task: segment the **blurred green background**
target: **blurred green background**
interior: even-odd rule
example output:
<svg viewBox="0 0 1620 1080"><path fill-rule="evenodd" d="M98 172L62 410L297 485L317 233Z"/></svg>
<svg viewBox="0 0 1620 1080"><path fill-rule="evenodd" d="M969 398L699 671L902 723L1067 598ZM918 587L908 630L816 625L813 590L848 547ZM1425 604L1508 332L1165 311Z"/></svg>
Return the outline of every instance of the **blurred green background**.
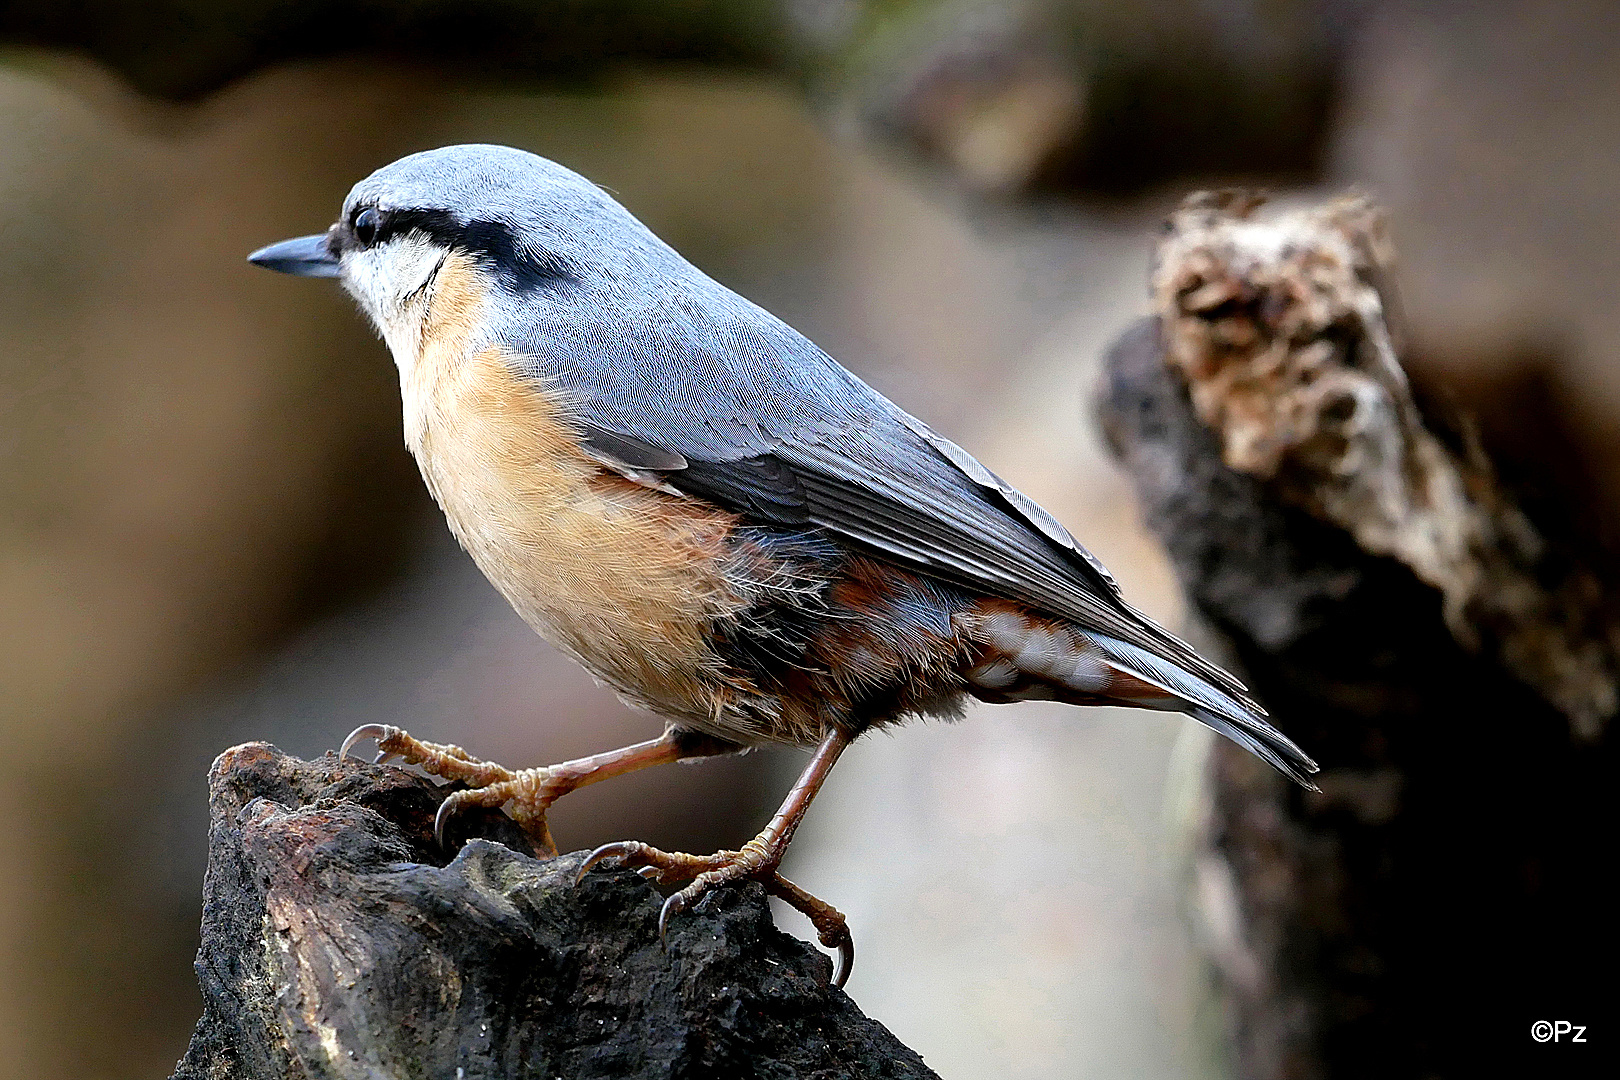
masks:
<svg viewBox="0 0 1620 1080"><path fill-rule="evenodd" d="M1144 281L1158 220L1193 185L1255 180L1303 197L1360 184L1391 207L1415 365L1509 428L1530 386L1599 481L1592 498L1612 510L1620 481L1620 297L1620 18L1609 4L1328 2L976 3L793 0L744 4L202 4L9 4L0 13L0 436L0 1008L0 1075L167 1076L201 1007L192 975L206 822L204 769L219 749L255 737L313 757L361 722L392 721L512 765L540 764L650 736L658 721L631 713L531 634L455 548L401 444L393 364L336 287L256 272L242 257L259 244L324 228L353 181L403 153L448 142L502 141L556 158L598 181L702 268L778 314L1057 513L1156 618L1178 620L1175 586L1092 431L1084 399L1102 346L1146 307ZM849 993L946 1077L1222 1077L1218 1015L1181 905L1177 823L1199 748L1178 717L1022 705L870 739L840 765L794 846L787 872L848 912L861 956ZM786 751L643 774L581 792L560 804L555 829L565 849L631 836L702 851L752 834L799 764Z"/></svg>

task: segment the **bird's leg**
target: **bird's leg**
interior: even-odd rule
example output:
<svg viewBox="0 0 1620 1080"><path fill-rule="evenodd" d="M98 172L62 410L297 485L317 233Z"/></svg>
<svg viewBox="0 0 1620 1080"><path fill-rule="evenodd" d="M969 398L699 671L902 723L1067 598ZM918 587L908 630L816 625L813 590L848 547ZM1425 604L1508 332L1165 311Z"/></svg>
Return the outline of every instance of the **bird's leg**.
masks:
<svg viewBox="0 0 1620 1080"><path fill-rule="evenodd" d="M547 824L547 813L552 802L577 788L654 765L736 751L734 745L669 729L658 739L545 767L515 770L474 758L460 747L422 741L391 725L364 725L346 739L339 754L346 754L355 742L369 738L377 742L380 761L394 756L447 779L466 783L470 787L452 793L439 805L434 828L442 845L448 818L468 806L506 806L509 814L525 829L541 854L552 857L558 853Z"/></svg>
<svg viewBox="0 0 1620 1080"><path fill-rule="evenodd" d="M705 856L663 851L636 840L606 844L592 852L579 871L579 877L604 859L615 858L661 884L689 883L667 899L660 914L659 929L662 937L671 916L688 908L706 891L716 886L750 878L760 881L771 892L811 919L824 945L840 950L840 970L834 984L841 986L853 961L853 943L842 914L775 872L791 839L830 770L853 736L836 728L827 734L768 826L739 850L725 850Z"/></svg>

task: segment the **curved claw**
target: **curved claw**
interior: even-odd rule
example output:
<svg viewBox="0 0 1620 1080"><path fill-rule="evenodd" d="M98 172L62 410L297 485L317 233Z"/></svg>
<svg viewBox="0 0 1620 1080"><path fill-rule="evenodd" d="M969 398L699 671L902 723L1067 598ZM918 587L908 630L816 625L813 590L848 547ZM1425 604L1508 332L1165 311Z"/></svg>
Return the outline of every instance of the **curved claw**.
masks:
<svg viewBox="0 0 1620 1080"><path fill-rule="evenodd" d="M855 956L855 950L852 937L846 930L841 939L837 941L836 946L838 951L834 974L831 985L836 989L842 990L848 979L853 967ZM830 947L832 943L822 942Z"/></svg>
<svg viewBox="0 0 1620 1080"><path fill-rule="evenodd" d="M686 910L689 903L687 895L690 889L684 889L670 895L665 901L661 908L658 923L658 929L661 946L667 950L667 928L669 920L673 915L677 915Z"/></svg>
<svg viewBox="0 0 1620 1080"><path fill-rule="evenodd" d="M582 880L588 872L601 862L612 857L627 858L637 854L644 845L636 841L618 841L601 845L588 854L576 874L574 881L575 886Z"/></svg>
<svg viewBox="0 0 1620 1080"><path fill-rule="evenodd" d="M401 755L397 753L379 750L378 754L373 759L373 764L378 765L386 764L391 761L401 758Z"/></svg>
<svg viewBox="0 0 1620 1080"><path fill-rule="evenodd" d="M374 740L380 744L383 740L397 733L399 729L384 724L365 724L354 729L343 741L340 747L338 756L340 760L347 758L355 743L368 739Z"/></svg>
<svg viewBox="0 0 1620 1080"><path fill-rule="evenodd" d="M458 791L446 797L440 804L436 812L434 822L434 833L436 842L441 849L447 848L445 837L447 825L450 819L459 809L461 800L456 797L463 793Z"/></svg>

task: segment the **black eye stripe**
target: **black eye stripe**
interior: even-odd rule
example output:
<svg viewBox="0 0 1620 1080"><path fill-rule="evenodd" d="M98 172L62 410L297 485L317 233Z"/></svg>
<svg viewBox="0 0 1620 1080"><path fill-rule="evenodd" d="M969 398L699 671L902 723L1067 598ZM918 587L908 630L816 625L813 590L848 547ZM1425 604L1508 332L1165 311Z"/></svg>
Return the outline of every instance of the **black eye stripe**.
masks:
<svg viewBox="0 0 1620 1080"><path fill-rule="evenodd" d="M347 231L354 246L368 249L408 232L418 232L451 249L469 254L485 263L519 289L536 288L578 279L566 260L550 252L541 252L518 242L509 226L498 222L463 222L447 211L423 209L385 209L368 205L351 210Z"/></svg>
<svg viewBox="0 0 1620 1080"><path fill-rule="evenodd" d="M500 222L465 222L444 210L401 209L385 211L378 241L409 231L418 231L449 248L469 254L484 262L519 289L532 288L578 279L566 260L551 252L538 251L519 243L510 227Z"/></svg>
<svg viewBox="0 0 1620 1080"><path fill-rule="evenodd" d="M413 210L386 210L373 206L360 206L351 212L348 230L361 247L371 247L412 231L420 232L449 247L467 248L464 234L470 231L443 211Z"/></svg>

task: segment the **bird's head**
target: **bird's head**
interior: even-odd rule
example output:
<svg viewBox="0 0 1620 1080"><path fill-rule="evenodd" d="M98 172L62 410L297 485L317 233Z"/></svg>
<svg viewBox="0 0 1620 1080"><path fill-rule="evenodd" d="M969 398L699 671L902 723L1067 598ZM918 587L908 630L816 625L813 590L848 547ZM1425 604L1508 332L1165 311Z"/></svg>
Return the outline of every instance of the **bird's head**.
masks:
<svg viewBox="0 0 1620 1080"><path fill-rule="evenodd" d="M658 284L684 275L691 268L604 191L575 172L537 155L499 145L457 145L410 155L380 169L352 188L339 219L324 233L287 240L253 252L248 260L269 269L301 276L339 278L386 339L400 364L408 363L436 287L447 265L473 274L485 304L486 335L498 336L501 324L550 302L576 303L583 291L595 291L598 301L656 294Z"/></svg>

